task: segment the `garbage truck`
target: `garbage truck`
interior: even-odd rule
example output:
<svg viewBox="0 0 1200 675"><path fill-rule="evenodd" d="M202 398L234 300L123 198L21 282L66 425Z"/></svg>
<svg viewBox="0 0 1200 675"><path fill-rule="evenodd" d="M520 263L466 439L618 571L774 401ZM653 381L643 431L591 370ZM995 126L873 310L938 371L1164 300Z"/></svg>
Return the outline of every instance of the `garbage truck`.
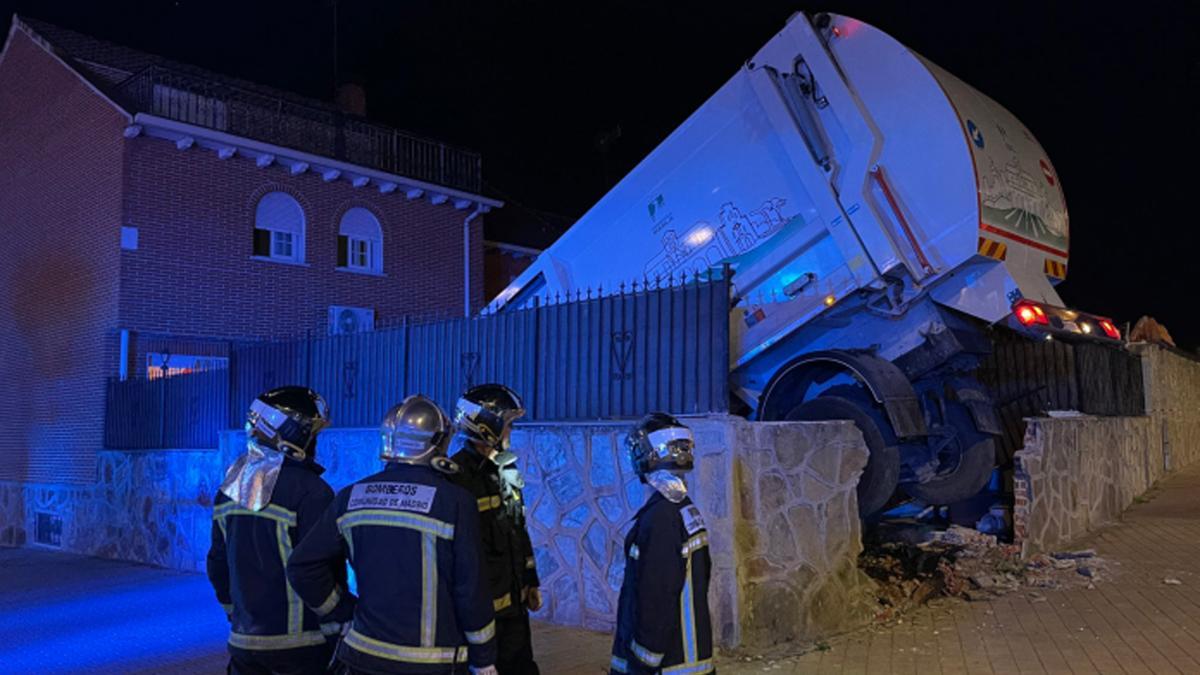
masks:
<svg viewBox="0 0 1200 675"><path fill-rule="evenodd" d="M860 429L871 454L858 488L860 514L876 514L898 493L940 506L971 498L987 485L995 467L995 437L1001 433L995 403L974 372L990 350L994 326L1005 326L1033 338L1120 342L1120 333L1109 318L1066 308L1055 289L1068 269L1069 229L1063 186L1048 155L1028 129L1001 105L869 24L844 15L798 13L720 88L493 300L486 311L501 312L530 306L539 297L651 278L661 280L715 268L732 270L730 388L750 418L761 420L850 420Z"/></svg>

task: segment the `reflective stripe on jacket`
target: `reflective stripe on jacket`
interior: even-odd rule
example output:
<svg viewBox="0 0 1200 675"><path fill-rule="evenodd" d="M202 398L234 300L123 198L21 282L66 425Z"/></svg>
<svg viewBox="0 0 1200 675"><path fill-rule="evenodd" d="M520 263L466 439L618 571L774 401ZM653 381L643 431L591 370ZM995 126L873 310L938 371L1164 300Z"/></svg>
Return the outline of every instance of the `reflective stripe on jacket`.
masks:
<svg viewBox="0 0 1200 675"><path fill-rule="evenodd" d="M610 669L612 673L697 675L713 672L711 623L707 599L711 562L708 547L708 534L698 508L687 498L676 505L655 492L639 512L625 542L626 566L619 601L617 626Z"/></svg>
<svg viewBox="0 0 1200 675"><path fill-rule="evenodd" d="M509 508L503 503L498 466L468 447L454 454L453 459L461 471L453 477L454 482L471 492L479 512L483 547L494 610L498 616L518 615L526 605L529 589L539 585L532 545L523 517L523 505L517 504ZM463 436L455 438L456 445L464 443Z"/></svg>
<svg viewBox="0 0 1200 675"><path fill-rule="evenodd" d="M307 647L325 642L318 615L306 608L286 580L285 567L294 547L314 526L333 499L333 490L319 477L320 467L287 459L282 466L270 503L260 511L251 511L218 492L214 499L211 546L207 560L207 573L218 599L230 618L229 645L237 650L276 651ZM339 570L330 568L327 572L344 586L344 567Z"/></svg>
<svg viewBox="0 0 1200 675"><path fill-rule="evenodd" d="M338 607L339 601L329 599L337 587L326 571L330 561L349 559L356 575L359 596L354 607L352 627L339 647L338 658L355 669L384 673L414 673L439 672L461 662L481 666L493 664L496 653L493 611L480 551L477 500L429 467L397 463L342 490L308 538L293 552L287 573L303 601L314 607Z"/></svg>

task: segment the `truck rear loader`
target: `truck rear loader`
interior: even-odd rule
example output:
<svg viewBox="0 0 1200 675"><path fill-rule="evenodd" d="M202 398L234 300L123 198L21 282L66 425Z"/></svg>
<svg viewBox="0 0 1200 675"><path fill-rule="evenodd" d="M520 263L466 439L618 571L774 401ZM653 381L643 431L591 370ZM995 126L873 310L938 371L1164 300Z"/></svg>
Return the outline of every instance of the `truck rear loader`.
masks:
<svg viewBox="0 0 1200 675"><path fill-rule="evenodd" d="M972 373L991 349L989 327L1001 324L1040 339L1060 337L1119 342L1120 334L1107 318L1063 308L1055 287L1067 274L1069 226L1063 187L1049 158L1027 127L997 103L867 23L846 16L797 14L712 96L491 302L488 312L528 307L541 296L649 279L662 283L719 266L732 270L730 385L750 417L762 420L852 420L862 432L871 454L859 486L859 511L866 516L881 510L898 488L929 504L950 504L973 496L987 485L995 464L995 437L1001 432L993 399Z"/></svg>

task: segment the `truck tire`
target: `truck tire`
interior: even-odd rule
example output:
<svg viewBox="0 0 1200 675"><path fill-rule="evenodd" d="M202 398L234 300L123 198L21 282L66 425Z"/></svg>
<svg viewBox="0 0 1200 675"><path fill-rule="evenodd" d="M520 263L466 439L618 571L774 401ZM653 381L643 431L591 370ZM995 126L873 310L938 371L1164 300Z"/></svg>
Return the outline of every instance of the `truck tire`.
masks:
<svg viewBox="0 0 1200 675"><path fill-rule="evenodd" d="M948 505L976 496L988 483L995 465L995 440L989 436L977 441L963 452L956 467L924 483L907 483L902 486L907 494L930 505Z"/></svg>
<svg viewBox="0 0 1200 675"><path fill-rule="evenodd" d="M794 407L783 419L791 421L821 421L844 420L852 421L861 432L869 452L868 461L857 487L859 515L864 518L870 517L883 508L896 490L900 469L899 449L894 445L888 445L877 421L854 400L834 395L823 395Z"/></svg>

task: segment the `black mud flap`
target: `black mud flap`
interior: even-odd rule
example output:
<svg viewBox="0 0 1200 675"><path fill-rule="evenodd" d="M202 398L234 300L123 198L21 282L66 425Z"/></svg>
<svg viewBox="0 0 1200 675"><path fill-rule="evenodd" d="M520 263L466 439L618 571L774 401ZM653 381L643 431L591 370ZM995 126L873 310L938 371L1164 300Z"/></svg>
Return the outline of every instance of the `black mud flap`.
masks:
<svg viewBox="0 0 1200 675"><path fill-rule="evenodd" d="M805 373L810 367L825 364L849 371L860 381L884 410L894 433L899 439L914 439L928 435L925 419L916 393L910 381L896 365L869 352L854 350L828 350L803 355L784 366L771 379L760 398L757 419L781 419L790 408L784 410L786 397L777 402L775 392L792 390L807 379Z"/></svg>

